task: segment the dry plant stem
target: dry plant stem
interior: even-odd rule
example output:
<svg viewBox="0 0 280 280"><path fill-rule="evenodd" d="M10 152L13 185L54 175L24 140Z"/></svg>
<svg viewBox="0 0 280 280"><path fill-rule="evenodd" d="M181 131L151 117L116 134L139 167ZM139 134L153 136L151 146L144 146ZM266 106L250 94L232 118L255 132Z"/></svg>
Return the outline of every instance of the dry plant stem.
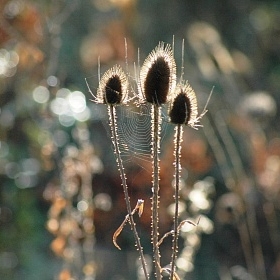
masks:
<svg viewBox="0 0 280 280"><path fill-rule="evenodd" d="M256 276L255 266L253 257L253 253L252 251L250 238L249 231L247 227L246 221L241 222L243 223L237 224L237 228L240 236L241 245L243 250L244 255L246 264L248 269L248 272L252 275Z"/></svg>
<svg viewBox="0 0 280 280"><path fill-rule="evenodd" d="M159 175L160 171L159 162L160 140L161 120L161 108L156 104L152 104L152 150L153 172L153 185L152 208L152 236L153 252L155 267L155 271L156 279L158 280L162 279L161 275L160 258L160 253L158 243L158 237L159 233L158 224L159 220L158 216L159 202Z"/></svg>
<svg viewBox="0 0 280 280"><path fill-rule="evenodd" d="M219 166L225 183L228 189L236 193L235 184L229 183L230 182L234 182L235 177L232 170L228 166L227 161L224 150L219 142L216 134L207 116L204 116L204 124L203 128L204 132L209 144L213 150L214 154ZM250 233L248 228L246 224L238 225L239 234L240 232L241 243L243 250L246 263L249 271L252 275L256 275L254 266L254 262L253 253L250 242Z"/></svg>
<svg viewBox="0 0 280 280"><path fill-rule="evenodd" d="M178 248L179 225L179 197L180 175L181 167L180 165L181 149L183 130L183 126L179 123L175 128L175 132L174 141L175 147L174 154L175 160L174 164L175 168L175 191L174 195L175 203L174 226L174 231L172 245L172 254L171 265L171 269L170 280L174 279L175 268L175 264Z"/></svg>
<svg viewBox="0 0 280 280"><path fill-rule="evenodd" d="M280 240L277 227L278 225L276 209L276 206L273 200L271 198L270 200L266 202L263 206L263 211L265 215L266 220L269 228L269 232L270 238L272 241L273 248L273 252L274 252L276 256L278 251L279 253L279 248ZM269 211L266 210L269 209Z"/></svg>
<svg viewBox="0 0 280 280"><path fill-rule="evenodd" d="M130 199L128 193L127 185L126 181L126 177L122 160L120 152L119 145L117 130L117 121L116 110L114 106L112 105L108 105L108 111L112 136L112 141L114 146L114 150L118 167L119 170L125 197L125 199L127 210L129 216L129 220L134 236L136 244L137 249L139 252L141 262L146 280L148 280L149 276L147 270L144 256L143 251L133 217L133 216L130 203Z"/></svg>
<svg viewBox="0 0 280 280"><path fill-rule="evenodd" d="M234 182L234 176L227 163L227 160L225 152L218 139L215 131L208 117L204 115L204 121L203 130L209 144L213 151L216 160L219 166L220 171L226 186L229 190L233 190L234 186L232 182Z"/></svg>
<svg viewBox="0 0 280 280"><path fill-rule="evenodd" d="M261 245L256 216L255 210L251 202L246 199L246 195L244 195L245 199L243 200L247 210L246 213L246 217L250 238L253 243L254 259L256 275L258 275L261 279L265 280L266 279L265 265L263 253ZM233 170L236 176L236 180L238 181L242 178L246 178L245 169L242 162L240 155L231 135L230 134L225 120L225 116L223 115L222 111L217 112L217 123L220 124L216 126L221 137L225 145L226 150L229 155L231 162L232 162ZM234 190L237 192L239 190Z"/></svg>

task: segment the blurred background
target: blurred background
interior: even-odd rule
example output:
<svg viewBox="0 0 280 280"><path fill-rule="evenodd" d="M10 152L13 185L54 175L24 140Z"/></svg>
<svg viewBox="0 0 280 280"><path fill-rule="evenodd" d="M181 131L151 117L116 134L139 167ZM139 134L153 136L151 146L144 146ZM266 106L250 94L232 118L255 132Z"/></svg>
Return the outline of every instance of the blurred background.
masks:
<svg viewBox="0 0 280 280"><path fill-rule="evenodd" d="M130 228L126 226L117 240L123 251L119 251L112 245L112 235L124 219L126 212L121 185L110 140L106 108L93 103L84 78L94 94L98 86L98 56L101 74L116 63L121 64L131 76L132 89L136 88L134 69L138 70L145 57L161 41L172 44L174 35L174 47L178 78L182 73L196 91L201 112L211 91L213 95L208 107L209 111L202 120L203 127L196 131L186 127L183 141L180 215L182 220L200 221L197 228L186 223L182 226L177 267L181 279L280 279L280 211L279 207L280 171L280 124L279 120L280 86L280 2L276 0L251 1L247 0L196 0L55 0L1 0L0 5L0 249L0 279L7 280L21 279L98 280L143 279ZM119 110L121 140L130 148L123 150L132 205L140 198L145 200L144 212L137 225L149 268L152 266L150 236L151 167L149 161L149 122L145 105L141 115L132 109ZM164 117L161 157L161 190L160 231L162 235L172 229L173 197L173 128ZM171 244L168 237L160 247L163 267L170 262Z"/></svg>

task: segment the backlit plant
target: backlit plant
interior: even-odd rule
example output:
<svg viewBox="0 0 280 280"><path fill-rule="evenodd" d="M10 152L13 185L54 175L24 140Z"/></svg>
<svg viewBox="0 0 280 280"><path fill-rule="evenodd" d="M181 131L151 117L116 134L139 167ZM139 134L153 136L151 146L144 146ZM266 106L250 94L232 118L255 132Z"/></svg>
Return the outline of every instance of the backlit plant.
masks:
<svg viewBox="0 0 280 280"><path fill-rule="evenodd" d="M176 269L176 260L178 248L178 241L179 231L186 222L194 226L197 224L188 220L182 221L179 225L179 213L178 208L179 202L180 164L182 136L184 124L197 130L200 120L206 112L206 105L201 115L198 115L196 94L188 83L182 81L182 76L176 87L176 66L172 46L161 42L146 58L140 70L139 77L136 77L138 92L134 96L138 105L146 104L150 107L151 125L151 148L152 176L152 203L151 240L153 247L154 271L156 279L162 279L163 275L169 275L170 279L179 279ZM90 91L94 98L93 101L97 103L108 105L109 124L111 128L111 137L124 192L127 211L128 213L123 222L116 231L113 237L113 242L118 249L121 249L117 243L117 238L121 233L125 224L129 222L134 235L137 249L139 252L142 266L144 271L145 279L149 279L149 275L146 267L143 251L137 231L133 216L137 211L140 217L144 209L144 201L139 197L137 204L133 210L130 204L127 182L119 142L116 110L116 106L127 104L130 99L130 87L127 75L120 66L116 65L105 72L99 80L99 84L96 96ZM172 231L168 232L159 240L159 205L160 199L159 195L160 185L160 147L162 116L162 106L168 105L170 122L175 125L174 152L175 159L174 164L175 191L174 196L175 202L174 223L174 227ZM160 245L168 235L173 235L172 254L170 267L161 265Z"/></svg>

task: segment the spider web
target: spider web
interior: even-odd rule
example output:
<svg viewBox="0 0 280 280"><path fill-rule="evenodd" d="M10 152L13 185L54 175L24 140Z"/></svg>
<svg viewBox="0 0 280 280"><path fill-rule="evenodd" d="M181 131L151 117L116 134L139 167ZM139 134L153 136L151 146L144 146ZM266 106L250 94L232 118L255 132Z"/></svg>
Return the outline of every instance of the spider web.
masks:
<svg viewBox="0 0 280 280"><path fill-rule="evenodd" d="M122 158L125 164L133 161L140 165L142 161L147 162L151 162L151 127L152 129L150 112L151 110L151 105L147 104L137 106L120 106L117 108L118 128L118 133ZM163 114L163 119L161 131L161 142L163 142L167 133L168 129L168 124L165 120L164 113Z"/></svg>
<svg viewBox="0 0 280 280"><path fill-rule="evenodd" d="M151 112L151 104L145 104L136 105L130 103L129 106L116 106L119 144L121 155L124 164L135 163L144 168L143 162L147 163L151 163L151 128L152 128L150 112ZM96 121L100 121L105 129L109 138L111 138L111 132L106 105L93 103L91 104L92 110L92 118ZM169 124L167 120L167 109L162 105L162 112L161 139L161 143L165 141L168 130ZM96 91L96 88L92 88Z"/></svg>

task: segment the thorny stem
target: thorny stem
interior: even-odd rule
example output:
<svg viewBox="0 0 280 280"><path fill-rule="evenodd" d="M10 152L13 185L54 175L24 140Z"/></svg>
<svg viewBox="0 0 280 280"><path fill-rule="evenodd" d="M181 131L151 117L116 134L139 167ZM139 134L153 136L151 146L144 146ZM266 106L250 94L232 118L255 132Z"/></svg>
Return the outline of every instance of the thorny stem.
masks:
<svg viewBox="0 0 280 280"><path fill-rule="evenodd" d="M157 105L152 103L152 151L151 156L152 154L153 168L153 184L152 207L152 237L153 251L155 266L155 271L156 279L158 280L162 279L161 275L160 258L160 253L158 243L158 234L159 236L158 227L158 219L159 197L159 174L160 170L159 163L160 136L161 116L160 118L161 108Z"/></svg>
<svg viewBox="0 0 280 280"><path fill-rule="evenodd" d="M133 232L137 248L138 252L139 250L140 258L141 262L146 280L148 280L149 276L147 271L143 250L134 221L130 203L130 199L128 193L126 178L126 177L122 160L119 147L119 143L117 131L117 121L116 110L114 106L113 105L109 105L108 107L108 111L112 136L112 141L114 146L114 150L118 167L120 174L121 179L124 192L126 205L129 218L130 225Z"/></svg>
<svg viewBox="0 0 280 280"><path fill-rule="evenodd" d="M174 164L175 168L175 176L174 174L175 182L175 191L174 195L175 203L174 227L174 231L172 245L172 253L171 266L171 270L170 279L172 280L174 276L175 270L175 263L178 247L179 224L179 197L180 175L181 167L180 165L181 149L183 130L183 126L179 123L175 128L174 144L175 144L174 154L175 160Z"/></svg>

